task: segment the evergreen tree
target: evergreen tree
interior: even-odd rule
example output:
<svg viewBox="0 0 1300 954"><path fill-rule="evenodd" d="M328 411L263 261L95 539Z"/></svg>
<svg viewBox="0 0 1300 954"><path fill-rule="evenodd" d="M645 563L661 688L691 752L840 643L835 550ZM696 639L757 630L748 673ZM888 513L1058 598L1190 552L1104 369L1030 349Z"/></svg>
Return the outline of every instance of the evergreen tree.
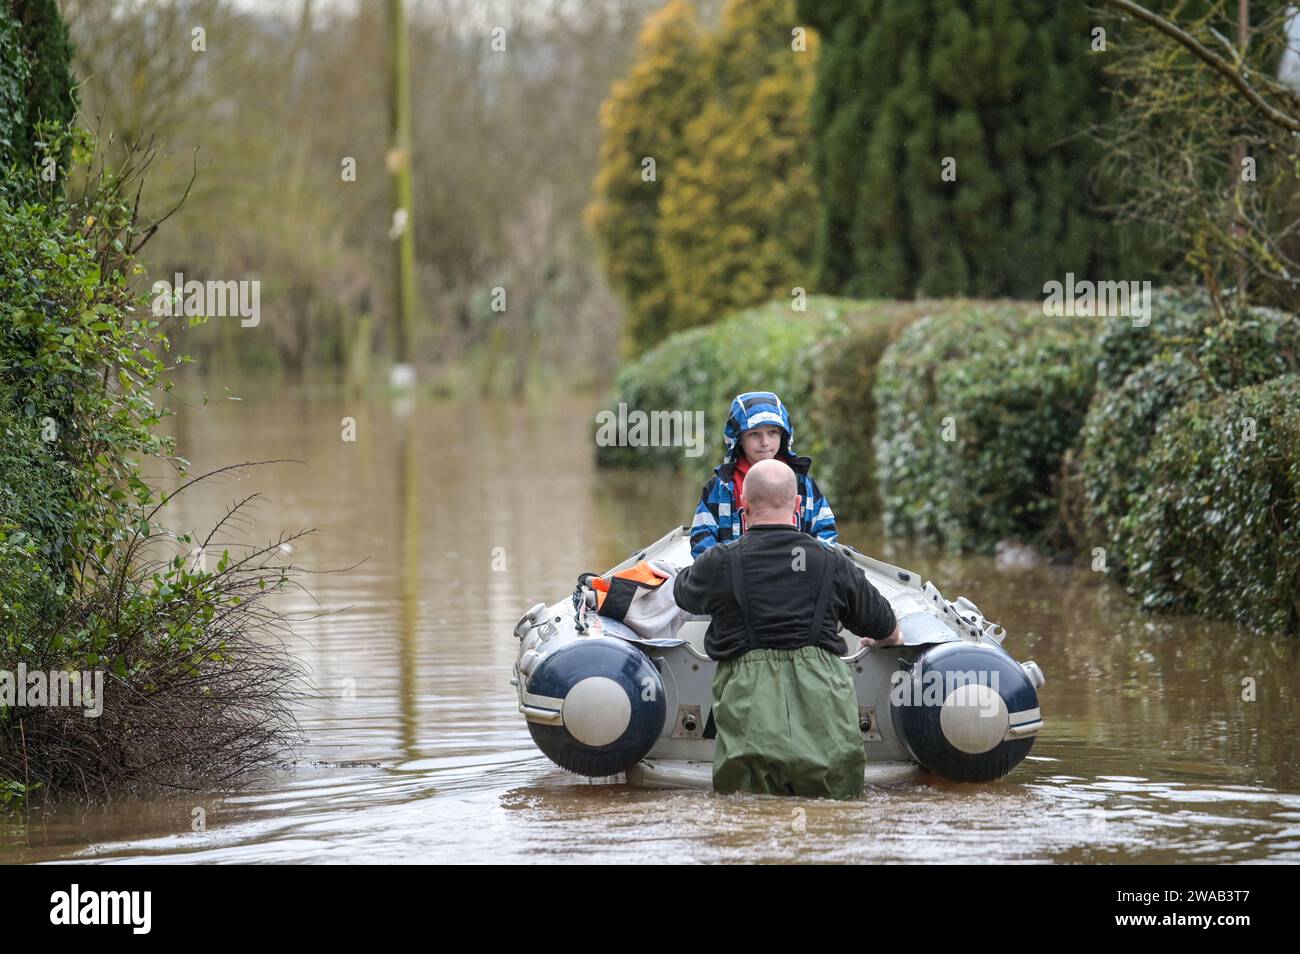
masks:
<svg viewBox="0 0 1300 954"><path fill-rule="evenodd" d="M799 12L822 33L823 47L813 108L814 172L822 203L815 249L819 290L865 296L1041 294L1043 282L1072 270L1078 277L1148 278L1131 256L1127 238L1099 212L1089 177L1101 156L1094 128L1107 115L1108 101L1101 79L1104 52L1093 50L1093 29L1101 22L1082 4L1040 0L799 0ZM1115 274L1117 261L1125 261L1125 274Z"/></svg>
<svg viewBox="0 0 1300 954"><path fill-rule="evenodd" d="M63 128L73 121L77 106L75 83L71 68L74 50L56 0L0 0L0 161L34 166L38 159L38 123L47 120ZM61 168L66 167L67 157L66 153L58 158Z"/></svg>
<svg viewBox="0 0 1300 954"><path fill-rule="evenodd" d="M792 285L809 286L817 198L808 161L808 108L815 82L816 35L806 30L796 37L793 0L729 0L723 11L721 28L707 38L704 56L711 70L709 102L684 129L684 154L673 177L664 183L659 242L671 297L670 331L702 324L726 312L790 294Z"/></svg>
<svg viewBox="0 0 1300 954"><path fill-rule="evenodd" d="M29 70L22 48L18 24L11 16L5 3L0 2L0 168L16 161L26 140L26 88Z"/></svg>
<svg viewBox="0 0 1300 954"><path fill-rule="evenodd" d="M671 298L659 252L660 205L665 181L675 175L683 149L683 132L687 123L701 112L706 78L701 59L701 35L694 7L686 0L673 0L648 19L638 42L637 59L628 76L615 84L601 110L602 141L595 199L587 211L587 224L595 237L607 280L626 306L625 336L635 348L643 348L662 338L672 322Z"/></svg>

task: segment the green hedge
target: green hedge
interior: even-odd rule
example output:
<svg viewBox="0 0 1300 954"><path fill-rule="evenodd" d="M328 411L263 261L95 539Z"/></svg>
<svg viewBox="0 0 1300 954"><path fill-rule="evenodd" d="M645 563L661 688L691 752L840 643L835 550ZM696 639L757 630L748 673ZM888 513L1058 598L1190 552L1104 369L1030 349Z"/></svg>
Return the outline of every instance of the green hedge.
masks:
<svg viewBox="0 0 1300 954"><path fill-rule="evenodd" d="M67 542L72 520L72 501L67 472L60 466L48 444L40 439L40 424L20 413L11 389L0 387L0 634L36 632L47 626L63 609L65 589L55 568Z"/></svg>
<svg viewBox="0 0 1300 954"><path fill-rule="evenodd" d="M675 334L621 369L613 393L603 407L616 413L621 401L630 410L704 412L705 449L701 458L686 457L682 448L597 446L597 462L604 466L651 466L673 468L713 466L723 457L723 430L730 404L737 394L751 390L771 390L778 394L790 410L796 430L795 447L800 454L812 454L819 442L810 427L808 410L813 389L814 366L819 349L847 334L840 316L860 303L831 298L811 297L804 312L794 311L788 302L779 301L744 310L714 324Z"/></svg>
<svg viewBox="0 0 1300 954"><path fill-rule="evenodd" d="M1208 399L1190 401L1162 418L1152 446L1140 469L1138 493L1132 512L1123 519L1132 551L1129 590L1149 609L1192 611L1273 632L1300 633L1300 375L1288 375ZM1246 440L1245 420L1254 421L1255 440Z"/></svg>
<svg viewBox="0 0 1300 954"><path fill-rule="evenodd" d="M816 371L813 398L808 416L816 440L811 446L801 441L800 452L815 453L815 474L839 519L865 520L877 518L882 510L874 456L877 416L874 389L881 356L909 324L927 314L965 306L959 301L877 302L859 303L842 317L848 333L831 348L822 349Z"/></svg>
<svg viewBox="0 0 1300 954"><path fill-rule="evenodd" d="M23 53L18 24L11 16L6 3L0 1L0 167L14 162L25 147L27 138L26 119L27 115L26 90L29 79L30 69Z"/></svg>
<svg viewBox="0 0 1300 954"><path fill-rule="evenodd" d="M839 518L863 520L879 516L880 506L873 452L875 429L874 382L879 357L907 324L932 311L963 307L965 302L869 302L813 296L805 312L794 312L784 301L746 310L714 325L676 334L624 368L605 407L616 412L619 402L644 410L704 410L708 449L700 460L686 457L680 448L597 447L597 462L607 466L713 467L723 455L722 431L732 398L747 390L771 390L779 394L795 421L797 452L814 457L813 472Z"/></svg>
<svg viewBox="0 0 1300 954"><path fill-rule="evenodd" d="M58 548L48 553L50 573L99 568L98 548L118 538L136 519L135 507L154 495L139 473L144 459L172 460L173 440L153 434L152 427L167 414L154 400L154 387L163 387L163 358L168 343L156 320L137 311L140 302L129 289L129 264L111 262L99 233L83 234L63 205L26 204L14 207L0 200L0 391L11 395L15 412L34 433L48 421L52 439L39 448L38 461L52 459L65 477L60 486L67 489L58 518L60 530L41 534ZM121 210L105 201L93 209L100 228ZM109 260L111 271L104 273L100 260ZM32 518L44 520L43 509Z"/></svg>
<svg viewBox="0 0 1300 954"><path fill-rule="evenodd" d="M1079 460L1082 518L1089 546L1104 544L1110 548L1108 566L1122 580L1129 564L1128 543L1119 525L1144 487L1137 478L1161 417L1187 401L1205 400L1221 392L1259 383L1300 368L1300 319L1269 309L1249 309L1220 321L1205 300L1183 299L1181 306L1154 312L1151 326L1134 329L1127 320L1112 320L1104 329L1099 347L1112 361L1104 375L1113 382L1125 368L1130 369L1117 385L1098 388L1081 434ZM1135 528L1139 537L1148 529Z"/></svg>
<svg viewBox="0 0 1300 954"><path fill-rule="evenodd" d="M1151 295L1149 324L1137 327L1129 317L1108 317L1104 322L1098 344L1098 390L1117 387L1133 372L1146 365L1160 353L1169 347L1199 339L1208 317L1213 313L1209 296L1199 290L1156 289Z"/></svg>
<svg viewBox="0 0 1300 954"><path fill-rule="evenodd" d="M1096 355L1094 328L1088 321L1045 317L1041 305L987 302L928 317L909 326L882 357L875 388L878 416L876 454L887 533L939 541L956 550L991 551L999 539L1041 540L1056 513L1055 480L1064 454L1076 439L1094 386ZM953 440L943 439L946 418L951 418Z"/></svg>
<svg viewBox="0 0 1300 954"><path fill-rule="evenodd" d="M74 120L77 107L76 82L71 69L74 51L56 0L0 0L0 166L15 163L27 169L33 168L37 160L37 140L44 141L47 134L42 129L62 129ZM59 144L58 161L62 172L66 169L70 156L69 144L65 141Z"/></svg>
<svg viewBox="0 0 1300 954"><path fill-rule="evenodd" d="M1273 630L1296 631L1300 583L1300 318L1256 307L1219 319L1204 294L1161 291L1154 294L1150 325L1136 328L1129 317L1093 321L1045 317L1039 303L980 301L861 302L818 296L801 315L780 301L671 338L624 369L609 408L705 410L708 451L698 465L679 449L597 448L602 463L646 463L710 468L721 453L722 418L734 394L753 389L774 389L792 409L798 451L815 457L814 471L841 519L866 518L882 509L887 534L937 540L956 550L989 551L1004 537L1053 546L1106 544L1109 566L1148 607L1191 610ZM1248 416L1258 423L1259 441L1242 444L1223 437ZM944 440L945 418L952 418L953 440ZM1081 524L1061 513L1076 505ZM1062 535L1082 525L1072 542Z"/></svg>
<svg viewBox="0 0 1300 954"><path fill-rule="evenodd" d="M174 453L174 439L153 433L163 416L169 339L149 309L149 295L132 287L142 268L122 249L121 234L131 220L132 198L116 175L94 160L85 203L72 204L56 193L45 201L10 201L33 177L16 165L0 169L0 671L96 670L108 676L95 719L73 707L0 704L0 811L24 803L32 792L103 797L144 783L193 788L202 781L221 789L246 780L278 755L293 726L289 702L302 674L283 640L285 617L265 604L296 571L284 561L279 544L221 552L214 569L189 564L196 537L172 532L157 520L166 499L141 474L163 463L189 469ZM93 158L94 138L74 134Z"/></svg>

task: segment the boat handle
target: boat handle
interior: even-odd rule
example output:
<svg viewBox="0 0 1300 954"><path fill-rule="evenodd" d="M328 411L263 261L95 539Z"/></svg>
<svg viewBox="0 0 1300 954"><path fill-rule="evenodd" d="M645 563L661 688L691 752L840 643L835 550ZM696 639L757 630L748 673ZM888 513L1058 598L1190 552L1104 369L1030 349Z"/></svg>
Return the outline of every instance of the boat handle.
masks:
<svg viewBox="0 0 1300 954"><path fill-rule="evenodd" d="M1004 740L1023 738L1029 736L1034 735L1043 727L1043 720L1039 720L1017 726L1009 727L1004 737Z"/></svg>
<svg viewBox="0 0 1300 954"><path fill-rule="evenodd" d="M518 709L530 721L548 724L563 725L562 715L559 711L546 709L520 704Z"/></svg>
<svg viewBox="0 0 1300 954"><path fill-rule="evenodd" d="M529 629L536 625L539 620L539 614L546 612L547 604L540 602L527 611L520 619L514 628L514 634L516 638L522 640L525 632Z"/></svg>

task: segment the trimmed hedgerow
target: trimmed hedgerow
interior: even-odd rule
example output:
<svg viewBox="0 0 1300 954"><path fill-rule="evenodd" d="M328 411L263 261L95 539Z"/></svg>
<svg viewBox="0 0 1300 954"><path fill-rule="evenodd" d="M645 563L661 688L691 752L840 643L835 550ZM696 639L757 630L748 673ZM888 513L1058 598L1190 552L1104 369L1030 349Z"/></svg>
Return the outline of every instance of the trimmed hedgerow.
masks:
<svg viewBox="0 0 1300 954"><path fill-rule="evenodd" d="M1146 324L1136 325L1131 317L1116 316L1105 319L1098 341L1098 391L1119 386L1132 373L1147 364L1167 348L1197 340L1209 319L1213 317L1213 307L1208 295L1199 290L1156 289L1151 295L1149 316Z"/></svg>
<svg viewBox="0 0 1300 954"><path fill-rule="evenodd" d="M1150 453L1143 460L1138 480L1142 487L1131 513L1124 517L1132 565L1127 587L1147 608L1188 611L1233 620L1263 631L1300 633L1300 375L1290 374L1208 399L1190 401L1161 418Z"/></svg>
<svg viewBox="0 0 1300 954"><path fill-rule="evenodd" d="M1127 354L1122 362L1134 368L1118 386L1098 390L1081 433L1079 467L1084 515L1081 522L1094 543L1106 542L1111 547L1110 568L1122 580L1129 564L1128 543L1119 525L1143 487L1137 477L1162 415L1189 401L1208 399L1221 392L1259 383L1300 368L1300 319L1271 309L1251 308L1219 320L1206 303L1203 311L1166 312L1170 320L1142 329L1127 329L1112 322L1103 334L1100 348L1113 354L1119 341ZM1136 528L1139 536L1148 530Z"/></svg>
<svg viewBox="0 0 1300 954"><path fill-rule="evenodd" d="M999 539L1039 540L1055 514L1054 482L1062 457L1077 437L1093 389L1096 361L1095 342L1088 322L1047 318L1036 304L986 303L928 317L909 326L883 355L876 381L877 432L876 455L887 533L936 540L955 550L991 551Z"/></svg>
<svg viewBox="0 0 1300 954"><path fill-rule="evenodd" d="M710 467L723 455L722 430L732 398L746 390L772 390L782 397L794 419L796 452L814 457L814 474L840 519L869 519L879 515L880 507L873 452L875 428L874 381L879 358L904 327L924 314L968 306L962 301L924 302L861 301L813 296L805 313L794 312L783 301L745 310L717 324L676 334L624 368L606 408L616 412L620 401L630 409L705 411L707 451L705 457ZM604 465L698 466L678 448L597 447L597 460Z"/></svg>
<svg viewBox="0 0 1300 954"><path fill-rule="evenodd" d="M652 350L624 366L616 381L613 394L604 407L616 413L621 402L630 410L704 412L706 460L715 463L723 456L723 430L730 403L737 394L751 390L769 390L777 393L790 410L795 427L796 452L811 454L818 443L807 425L807 410L813 387L815 358L820 347L845 335L841 313L859 304L831 298L811 297L802 313L781 300L741 311L714 324L674 334ZM681 447L596 446L597 462L604 466L650 466L676 468L701 466L700 459L686 457Z"/></svg>
<svg viewBox="0 0 1300 954"><path fill-rule="evenodd" d="M865 302L843 315L848 334L820 352L808 417L816 439L813 445L804 445L799 450L816 453L816 478L826 492L839 519L873 520L881 514L881 503L874 456L877 415L874 392L879 363L884 352L909 324L927 314L965 306L961 301L920 301L916 302Z"/></svg>

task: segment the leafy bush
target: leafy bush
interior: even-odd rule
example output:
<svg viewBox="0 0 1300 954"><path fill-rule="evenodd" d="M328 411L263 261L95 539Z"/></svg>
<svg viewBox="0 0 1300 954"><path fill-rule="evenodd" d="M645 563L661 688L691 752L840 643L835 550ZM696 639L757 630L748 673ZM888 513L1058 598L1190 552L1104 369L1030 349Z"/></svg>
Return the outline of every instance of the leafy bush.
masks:
<svg viewBox="0 0 1300 954"><path fill-rule="evenodd" d="M730 404L737 394L750 390L773 390L789 408L794 423L796 452L814 454L820 440L805 427L813 385L815 356L832 341L842 338L846 331L839 316L854 304L837 299L810 297L805 312L793 311L788 303L779 301L748 309L715 324L675 334L639 358L623 366L606 409L616 412L621 401L630 410L680 410L687 414L704 411L706 459L710 467L723 457L722 434ZM682 448L597 446L597 461L604 466L654 466L676 468L701 466L698 460L686 457Z"/></svg>
<svg viewBox="0 0 1300 954"><path fill-rule="evenodd" d="M988 302L926 317L910 325L883 354L875 385L877 428L876 457L887 533L941 541L954 550L990 551L1000 539L1038 540L1045 533L1056 509L1054 480L1063 456L1075 440L1091 395L1095 378L1096 346L1087 321L1045 318L1039 305Z"/></svg>
<svg viewBox="0 0 1300 954"><path fill-rule="evenodd" d="M1133 511L1125 517L1131 567L1128 588L1147 608L1191 611L1278 633L1300 633L1300 376L1292 374L1217 396L1187 402L1161 419L1152 447L1141 463Z"/></svg>
<svg viewBox="0 0 1300 954"><path fill-rule="evenodd" d="M100 547L122 537L133 516L133 506L149 502L153 492L139 476L138 455L172 459L173 441L154 435L151 429L164 415L154 402L152 389L169 387L162 379L164 365L157 353L166 349L167 340L153 316L136 314L137 303L129 286L133 268L103 252L104 228L116 211L98 203L75 223L70 208L58 205L0 203L0 389L9 394L16 414L51 438L43 442L41 461L50 456L60 476L55 485L66 495L67 526L44 539L58 550L48 554L50 568L61 575L100 568Z"/></svg>
<svg viewBox="0 0 1300 954"><path fill-rule="evenodd" d="M72 72L74 49L69 37L68 27L61 14L57 0L10 0L19 26L30 67L26 90L29 147L35 148L35 129L43 122L51 123L56 128L64 128L73 121L77 107L76 82Z"/></svg>
<svg viewBox="0 0 1300 954"><path fill-rule="evenodd" d="M149 512L125 540L110 550L108 572L82 582L60 605L56 617L20 628L6 624L0 635L0 670L101 674L103 690L95 701L101 711L88 719L83 706L0 707L0 780L20 780L24 792L35 789L48 796L100 797L145 785L182 789L234 789L284 750L296 726L288 701L305 674L277 637L289 634L284 616L266 606L266 599L290 585L296 570L283 562L283 545L301 534L258 547L217 543L217 534L230 516L191 552L196 541L155 527ZM190 554L221 551L210 571ZM6 602L13 598L8 577L0 576ZM0 541L0 574L7 568Z"/></svg>
<svg viewBox="0 0 1300 954"><path fill-rule="evenodd" d="M814 389L807 417L816 438L812 444L801 442L800 451L816 453L816 477L832 501L833 508L839 519L866 520L880 516L881 506L874 456L877 414L874 388L880 360L885 350L911 322L928 313L962 307L961 302L856 302L847 307L841 319L848 333L831 347L820 350L814 377Z"/></svg>
<svg viewBox="0 0 1300 954"><path fill-rule="evenodd" d="M0 573L0 630L14 632L36 631L51 621L59 612L67 589L49 569L66 544L71 495L64 476L30 420L15 414L12 394L0 389Z"/></svg>
<svg viewBox="0 0 1300 954"><path fill-rule="evenodd" d="M1099 339L1098 376L1097 385L1099 390L1117 387L1133 372L1144 366L1165 349L1198 338L1212 312L1213 307L1208 295L1199 290L1177 290L1160 288L1151 294L1149 324L1142 326L1134 325L1131 317L1109 317L1105 319Z"/></svg>
<svg viewBox="0 0 1300 954"><path fill-rule="evenodd" d="M45 142L51 156L55 156L61 170L66 169L70 155L68 142L51 143L44 134L45 129L61 130L73 121L77 106L75 83L71 68L74 52L56 0L8 0L0 5L0 168L13 163L28 169L34 168L38 157L38 142Z"/></svg>
<svg viewBox="0 0 1300 954"><path fill-rule="evenodd" d="M85 193L72 200L34 183L31 170L9 167L0 190L0 433L0 670L95 674L105 682L99 717L89 719L80 708L0 702L0 805L15 807L35 792L101 797L144 782L177 787L234 787L278 751L291 735L290 687L300 674L282 640L264 638L286 632L286 618L265 606L265 598L289 584L294 568L281 562L281 540L260 549L218 539L229 517L199 546L222 551L214 571L191 562L192 539L169 532L157 519L164 502L140 474L144 459L162 460L185 470L171 440L152 433L164 413L155 402L155 391L170 389L163 358L169 340L133 284L142 272L132 255L152 231L137 224L126 183L113 172L89 178ZM95 145L86 135L69 135L73 154L88 158Z"/></svg>
<svg viewBox="0 0 1300 954"><path fill-rule="evenodd" d="M882 512L875 464L877 366L885 350L909 324L926 315L979 310L980 304L962 300L904 302L855 300L816 296L809 298L807 312L794 312L782 301L740 312L717 324L678 333L624 367L606 408L615 412L622 401L631 409L705 411L710 466L722 456L721 432L731 400L744 390L774 390L789 407L796 427L796 451L814 457L814 473L840 519L870 520ZM606 466L698 467L677 448L597 447L597 461Z"/></svg>
<svg viewBox="0 0 1300 954"><path fill-rule="evenodd" d="M1128 544L1119 526L1143 488L1138 476L1162 415L1189 401L1209 399L1219 393L1262 382L1300 368L1300 319L1269 309L1251 309L1219 319L1204 300L1198 310L1195 299L1183 299L1178 306L1154 313L1149 328L1133 328L1127 320L1109 323L1099 343L1106 362L1105 378L1122 383L1097 390L1081 433L1079 467L1084 513L1081 523L1094 545L1105 543L1110 549L1108 568L1122 580L1129 564ZM1137 528L1139 537L1149 528Z"/></svg>
<svg viewBox="0 0 1300 954"><path fill-rule="evenodd" d="M21 154L26 138L26 103L25 92L29 76L29 67L23 54L18 25L10 15L6 4L0 2L0 168L10 164Z"/></svg>

